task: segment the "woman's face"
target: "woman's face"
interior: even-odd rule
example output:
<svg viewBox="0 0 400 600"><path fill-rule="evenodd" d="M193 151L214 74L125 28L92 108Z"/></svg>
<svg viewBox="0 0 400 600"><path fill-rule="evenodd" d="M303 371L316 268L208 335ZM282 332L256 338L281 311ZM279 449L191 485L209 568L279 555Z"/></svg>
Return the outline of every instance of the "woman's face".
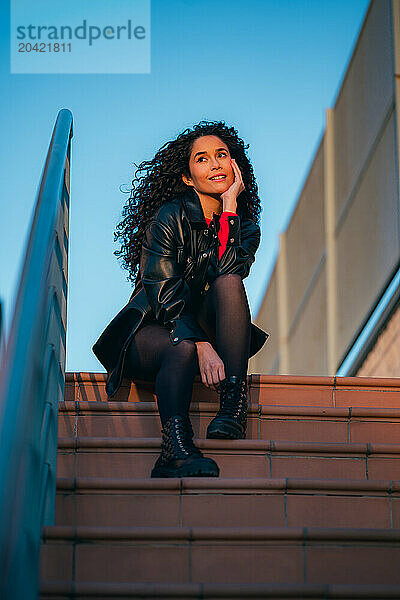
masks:
<svg viewBox="0 0 400 600"><path fill-rule="evenodd" d="M231 186L234 181L234 174L231 162L231 158L229 150L226 144L218 137L214 135L206 135L198 138L194 141L189 161L190 177L182 174L182 179L187 185L191 186L200 193L212 195L222 194Z"/></svg>

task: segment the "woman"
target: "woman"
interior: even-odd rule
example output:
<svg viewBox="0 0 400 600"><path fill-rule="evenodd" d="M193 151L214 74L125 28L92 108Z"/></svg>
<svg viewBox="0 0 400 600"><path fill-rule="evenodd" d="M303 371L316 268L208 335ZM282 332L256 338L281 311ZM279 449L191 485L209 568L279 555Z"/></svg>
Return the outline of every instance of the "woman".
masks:
<svg viewBox="0 0 400 600"><path fill-rule="evenodd" d="M128 303L109 324L93 347L93 351L108 371L107 394L113 397L123 378L154 381L162 429L161 453L152 471L151 477L219 476L218 465L211 459L205 458L194 444L189 412L194 376L200 374L203 385L220 392L220 410L207 428L207 438L240 439L246 436L247 408L247 362L264 344L268 335L252 323L243 280L248 274L260 241L259 215L261 208L252 167L245 153L246 147L234 128L221 122L202 121L163 146L151 161L143 161L136 170L132 191L114 237L122 239L120 254L135 288Z"/></svg>

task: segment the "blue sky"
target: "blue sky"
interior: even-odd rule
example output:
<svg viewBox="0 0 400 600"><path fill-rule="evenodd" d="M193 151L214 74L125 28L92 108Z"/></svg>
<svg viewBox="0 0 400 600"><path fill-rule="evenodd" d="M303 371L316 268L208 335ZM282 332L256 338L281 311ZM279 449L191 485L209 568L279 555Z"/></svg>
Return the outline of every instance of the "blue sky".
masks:
<svg viewBox="0 0 400 600"><path fill-rule="evenodd" d="M369 4L367 0L235 0L216 3L209 0L151 0L151 72L147 74L10 74L9 5L0 2L0 117L1 133L0 156L0 297L4 304L6 324L8 330L38 184L57 112L66 106L73 112L74 132L72 152L67 351L66 370L71 371L105 371L92 352L91 347L110 320L127 303L132 287L114 252L119 247L112 236L127 197L119 189L130 185L135 163L151 159L159 147L182 131L203 119L220 120L235 126L250 148L248 152L254 168L263 205L261 245L250 275L245 283L254 319L261 301L277 254L279 232L286 228L325 127L325 110L333 105Z"/></svg>

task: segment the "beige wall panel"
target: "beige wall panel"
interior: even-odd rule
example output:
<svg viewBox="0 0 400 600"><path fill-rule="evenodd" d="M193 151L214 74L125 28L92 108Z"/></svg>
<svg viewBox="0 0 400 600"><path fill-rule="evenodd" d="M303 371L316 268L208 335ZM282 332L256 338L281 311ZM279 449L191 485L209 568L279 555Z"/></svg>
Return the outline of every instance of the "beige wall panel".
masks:
<svg viewBox="0 0 400 600"><path fill-rule="evenodd" d="M336 191L336 216L337 220L355 184L376 137L381 127L387 110L393 97L393 53L391 29L391 0L375 0L372 5L335 106L335 169Z"/></svg>
<svg viewBox="0 0 400 600"><path fill-rule="evenodd" d="M277 270L275 266L268 285L268 289L256 318L252 319L254 323L259 326L270 334L269 338L262 348L249 362L249 373L256 373L273 374L273 365L276 364L279 351L278 309L277 292Z"/></svg>
<svg viewBox="0 0 400 600"><path fill-rule="evenodd" d="M313 274L319 263L324 249L324 148L323 139L317 151L307 179L286 233L287 252L289 324L293 322L295 314L309 284Z"/></svg>
<svg viewBox="0 0 400 600"><path fill-rule="evenodd" d="M394 121L393 114L388 122L370 163L361 182L357 193L340 230L337 235L338 327L338 362L342 357L344 352L373 304L399 258L398 207L396 196Z"/></svg>
<svg viewBox="0 0 400 600"><path fill-rule="evenodd" d="M291 334L289 342L290 354L290 370L292 375L327 375L327 352L326 329L325 325L326 321L326 281L325 266L321 270L299 321Z"/></svg>

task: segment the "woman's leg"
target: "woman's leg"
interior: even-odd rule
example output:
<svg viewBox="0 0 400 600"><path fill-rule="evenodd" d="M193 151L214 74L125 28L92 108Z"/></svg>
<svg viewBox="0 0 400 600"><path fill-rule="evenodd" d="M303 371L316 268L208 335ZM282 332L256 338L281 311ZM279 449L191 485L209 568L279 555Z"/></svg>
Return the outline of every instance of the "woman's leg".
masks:
<svg viewBox="0 0 400 600"><path fill-rule="evenodd" d="M202 313L207 323L215 314L216 349L225 366L225 377L220 386L220 407L216 417L212 420L207 429L207 438L239 439L246 437L247 417L247 372L251 330L251 317L245 289L241 277L236 274L226 274L218 277L213 283L205 299Z"/></svg>
<svg viewBox="0 0 400 600"><path fill-rule="evenodd" d="M168 329L158 324L146 324L138 331L128 348L124 368L124 376L131 379L141 379L149 381L155 381L155 389L162 426L173 415L188 416L189 408L192 395L194 377L199 370L196 347L194 342L190 340L183 340L175 346L171 343Z"/></svg>
<svg viewBox="0 0 400 600"><path fill-rule="evenodd" d="M236 274L228 274L219 276L215 279L205 297L198 316L200 324L212 339L212 330L214 329L216 333L215 343L217 352L224 363L226 379L233 375L242 377L247 375L248 361L250 345L251 317L246 291L240 275Z"/></svg>
<svg viewBox="0 0 400 600"><path fill-rule="evenodd" d="M162 428L161 452L151 472L151 477L219 476L219 468L213 459L203 457L202 452L193 444L193 431L190 423L189 412L194 376L199 370L196 347L192 340L183 340L175 346L170 342L168 329L156 323L143 326L137 333L128 348L124 370L124 376L133 379L155 380L156 393Z"/></svg>

